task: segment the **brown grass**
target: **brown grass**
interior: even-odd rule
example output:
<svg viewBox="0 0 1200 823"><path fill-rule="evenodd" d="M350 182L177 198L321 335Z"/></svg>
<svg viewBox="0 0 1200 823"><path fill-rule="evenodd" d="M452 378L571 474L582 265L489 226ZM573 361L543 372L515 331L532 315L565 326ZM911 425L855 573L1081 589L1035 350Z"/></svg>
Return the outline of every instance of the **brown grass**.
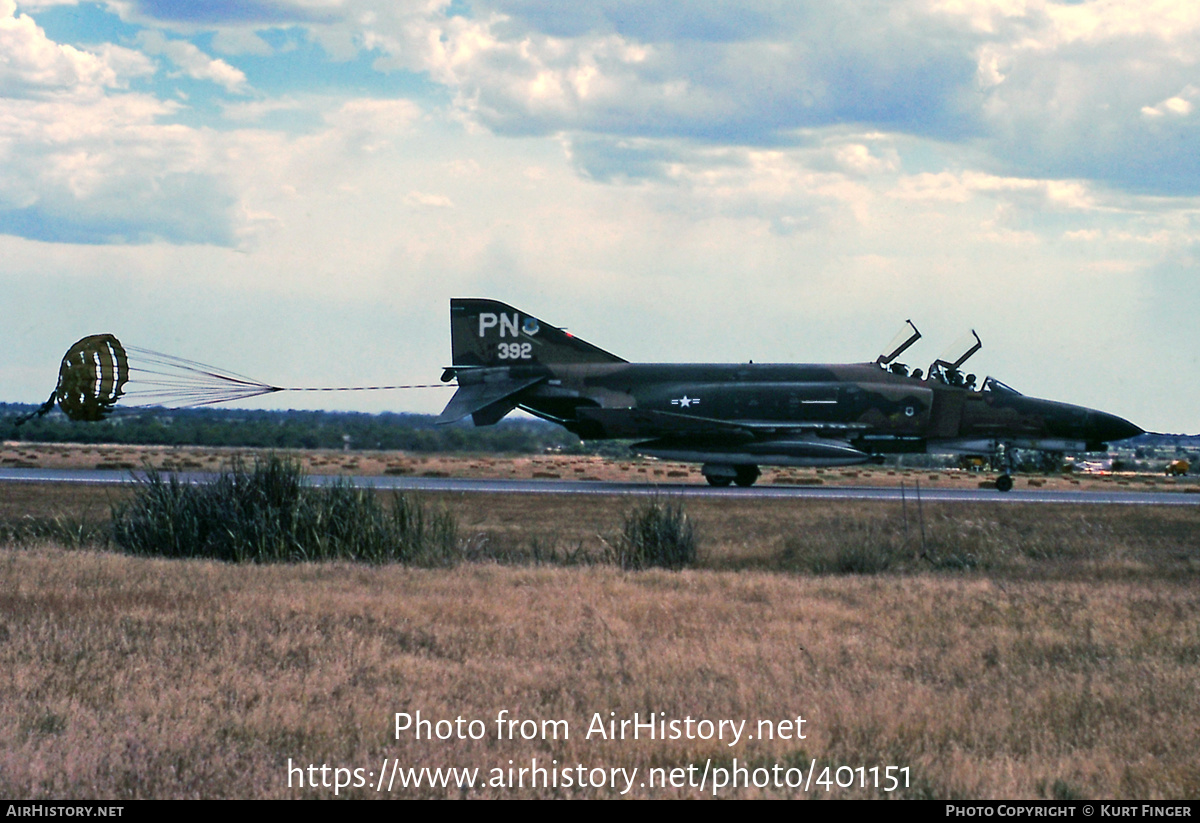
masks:
<svg viewBox="0 0 1200 823"><path fill-rule="evenodd" d="M148 560L47 548L4 551L0 561L0 795L27 798L246 797L329 796L333 790L288 788L287 761L378 770L385 756L418 766L507 767L507 760L647 768L730 762L910 767L909 797L1018 798L1071 795L1102 798L1196 798L1200 793L1196 717L1200 707L1200 608L1193 584L1106 582L1008 582L931 576L864 578L697 571L624 573L604 567L561 569L473 565L438 571L345 565L252 567ZM583 738L592 712L656 712L672 718L807 719L805 741L608 741ZM393 738L393 713L419 711L427 718L479 718L489 724L485 740L443 742ZM502 708L518 719L566 719L570 740L497 741L492 723ZM477 789L467 797L552 795L552 790ZM698 789L635 789L636 796L700 796ZM459 791L421 789L392 795L459 796ZM835 789L830 796L881 796L883 792ZM566 796L613 795L608 789L560 792ZM728 795L798 794L751 789Z"/></svg>
<svg viewBox="0 0 1200 823"><path fill-rule="evenodd" d="M473 455L422 455L380 451L289 450L310 474L370 476L408 474L419 476L548 479L586 475L582 478L614 482L705 483L696 465L636 458L622 459L556 454L498 459ZM123 470L150 466L164 470L217 471L238 457L249 462L270 452L265 449L197 447L49 444L8 441L0 444L0 467L82 468ZM907 486L936 484L938 489L977 488L980 482L994 481L994 475L955 469L894 469L881 466L866 466L840 470L765 467L760 483L783 485ZM1073 475L1037 476L1039 487L1018 478L1022 489L1043 488L1047 490L1200 491L1196 477L1169 478L1159 474L1124 473L1116 475Z"/></svg>
<svg viewBox="0 0 1200 823"><path fill-rule="evenodd" d="M1195 579L1200 572L1200 507L1086 506L999 503L923 505L920 519L915 506L879 502L802 500L702 498L686 499L685 508L697 527L700 543L699 567L715 570L808 572L840 571L820 564L865 556L865 563L883 562L878 571L920 573L929 571L982 573L1008 579ZM464 493L424 496L457 514L464 537L492 546L491 558L530 559L531 545L599 557L618 535L622 516L631 507L630 499L617 496L525 495Z"/></svg>
<svg viewBox="0 0 1200 823"><path fill-rule="evenodd" d="M700 569L625 573L606 565L536 566L537 558L602 555L631 502L616 496L425 495L453 512L475 553L503 557L510 566L480 561L442 570L349 565L237 566L207 562L148 560L48 543L34 535L0 546L0 792L11 798L328 797L333 789L288 786L288 762L379 770L386 756L413 766L501 768L548 762L640 769L715 765L854 767L908 766L912 780L898 796L949 798L1200 798L1200 597L1200 511L1194 507L925 505L925 555L915 513L887 503L704 499L685 502L700 534ZM593 713L623 717L654 711L672 718L775 720L804 715L809 737L802 741L607 741L583 738ZM101 525L121 488L6 484L0 525L36 521ZM393 736L393 714L419 711L427 718L477 718L489 724L483 740L417 741ZM493 721L501 709L518 719L568 720L570 740L497 741ZM383 796L614 796L612 789L424 789ZM736 789L721 796L884 796L880 790ZM711 796L711 790L633 787L635 797ZM838 562L884 563L857 575L838 573ZM373 788L341 793L373 798Z"/></svg>
<svg viewBox="0 0 1200 823"><path fill-rule="evenodd" d="M698 566L712 570L810 572L982 573L1007 579L1195 579L1200 572L1200 506L1122 506L991 503L924 503L921 509L888 502L799 500L760 498L731 501L718 496L688 499L685 510L697 525L700 547ZM568 557L583 561L605 557L620 534L623 516L635 501L619 495L533 495L426 492L417 496L457 517L468 557L521 564ZM0 542L51 538L71 545L101 545L112 505L130 496L130 488L78 484L5 484L0 501ZM391 493L379 493L387 503Z"/></svg>

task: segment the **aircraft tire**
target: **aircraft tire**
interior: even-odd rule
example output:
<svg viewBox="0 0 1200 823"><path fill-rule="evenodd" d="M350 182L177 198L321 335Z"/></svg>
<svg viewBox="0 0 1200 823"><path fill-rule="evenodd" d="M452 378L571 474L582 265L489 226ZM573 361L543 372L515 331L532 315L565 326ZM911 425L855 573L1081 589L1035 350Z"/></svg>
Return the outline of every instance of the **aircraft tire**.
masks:
<svg viewBox="0 0 1200 823"><path fill-rule="evenodd" d="M1007 474L1002 474L996 481L996 488L1002 492L1009 492L1013 487L1013 480L1011 476Z"/></svg>
<svg viewBox="0 0 1200 823"><path fill-rule="evenodd" d="M736 476L734 482L741 487L749 487L753 485L761 474L757 466L738 466L736 470Z"/></svg>
<svg viewBox="0 0 1200 823"><path fill-rule="evenodd" d="M709 484L715 487L724 487L728 486L733 482L733 478L727 476L705 475L706 479Z"/></svg>

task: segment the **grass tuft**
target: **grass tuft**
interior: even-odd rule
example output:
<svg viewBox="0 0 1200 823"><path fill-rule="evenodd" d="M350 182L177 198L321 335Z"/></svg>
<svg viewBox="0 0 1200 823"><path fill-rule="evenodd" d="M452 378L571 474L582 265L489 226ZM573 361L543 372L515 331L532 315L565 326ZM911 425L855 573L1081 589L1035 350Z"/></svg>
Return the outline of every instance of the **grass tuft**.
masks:
<svg viewBox="0 0 1200 823"><path fill-rule="evenodd" d="M371 490L355 489L342 480L324 487L306 486L302 469L296 461L272 455L248 467L238 460L211 483L196 485L183 482L176 476L149 471L139 480L132 500L113 508L113 537L116 544L131 554L186 558L209 558L230 562L290 562L350 560L378 563L407 562L423 565L450 565L459 558L456 520L446 512L431 513L409 496L395 494L389 512Z"/></svg>
<svg viewBox="0 0 1200 823"><path fill-rule="evenodd" d="M656 567L678 569L694 565L697 558L697 540L693 524L679 503L665 503L655 498L625 513L622 533L611 553L611 561L623 569L632 570Z"/></svg>
<svg viewBox="0 0 1200 823"><path fill-rule="evenodd" d="M81 548L106 545L108 538L108 530L103 524L97 523L85 515L76 516L63 513L56 513L46 516L27 515L13 519L0 519L0 544L26 545L47 542L71 548Z"/></svg>

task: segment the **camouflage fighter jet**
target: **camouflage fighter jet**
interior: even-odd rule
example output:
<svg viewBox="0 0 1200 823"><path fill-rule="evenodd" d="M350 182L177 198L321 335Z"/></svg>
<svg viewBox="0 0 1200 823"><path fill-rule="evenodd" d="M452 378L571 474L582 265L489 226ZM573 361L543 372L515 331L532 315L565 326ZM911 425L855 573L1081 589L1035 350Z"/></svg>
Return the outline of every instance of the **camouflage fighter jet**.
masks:
<svg viewBox="0 0 1200 823"><path fill-rule="evenodd" d="M632 451L663 459L699 463L709 484L750 486L759 478L759 466L835 466L877 461L887 454L932 452L987 455L1004 467L996 487L1009 491L1013 449L1065 452L1105 451L1108 442L1138 435L1143 429L1113 414L1058 402L1027 397L992 377L976 388L974 375L964 376L959 368L981 345L973 331L974 345L957 360L938 359L925 374L898 364L895 359L921 336L910 322L895 346L872 363L830 365L796 364L634 364L506 304L488 299L451 299L452 365L443 372L442 381L457 379L459 388L436 422L446 425L470 415L476 425L492 425L516 408L561 425L584 439L637 439Z"/></svg>

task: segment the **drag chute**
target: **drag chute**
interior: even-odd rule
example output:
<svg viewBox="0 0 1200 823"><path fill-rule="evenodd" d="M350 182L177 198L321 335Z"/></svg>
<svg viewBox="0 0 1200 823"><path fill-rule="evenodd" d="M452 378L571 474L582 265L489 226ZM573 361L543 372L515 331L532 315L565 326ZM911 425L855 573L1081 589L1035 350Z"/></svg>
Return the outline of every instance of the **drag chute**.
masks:
<svg viewBox="0 0 1200 823"><path fill-rule="evenodd" d="M193 407L240 400L282 391L361 391L443 387L422 385L342 387L281 387L194 361L135 347L125 347L111 333L86 337L76 342L62 359L56 389L41 407L16 421L18 425L49 412L57 405L72 421L91 422L102 420L112 412L118 400L131 406Z"/></svg>
<svg viewBox="0 0 1200 823"><path fill-rule="evenodd" d="M59 406L70 419L80 421L96 421L105 418L122 395L129 378L128 353L112 334L90 335L75 343L68 351L61 362L58 382L55 393Z"/></svg>
<svg viewBox="0 0 1200 823"><path fill-rule="evenodd" d="M123 396L125 387L129 380L129 368L127 351L111 333L87 336L73 344L61 360L57 386L47 401L34 412L17 420L18 425L36 416L46 415L57 403L67 417L76 421L100 421L111 412L117 400Z"/></svg>

